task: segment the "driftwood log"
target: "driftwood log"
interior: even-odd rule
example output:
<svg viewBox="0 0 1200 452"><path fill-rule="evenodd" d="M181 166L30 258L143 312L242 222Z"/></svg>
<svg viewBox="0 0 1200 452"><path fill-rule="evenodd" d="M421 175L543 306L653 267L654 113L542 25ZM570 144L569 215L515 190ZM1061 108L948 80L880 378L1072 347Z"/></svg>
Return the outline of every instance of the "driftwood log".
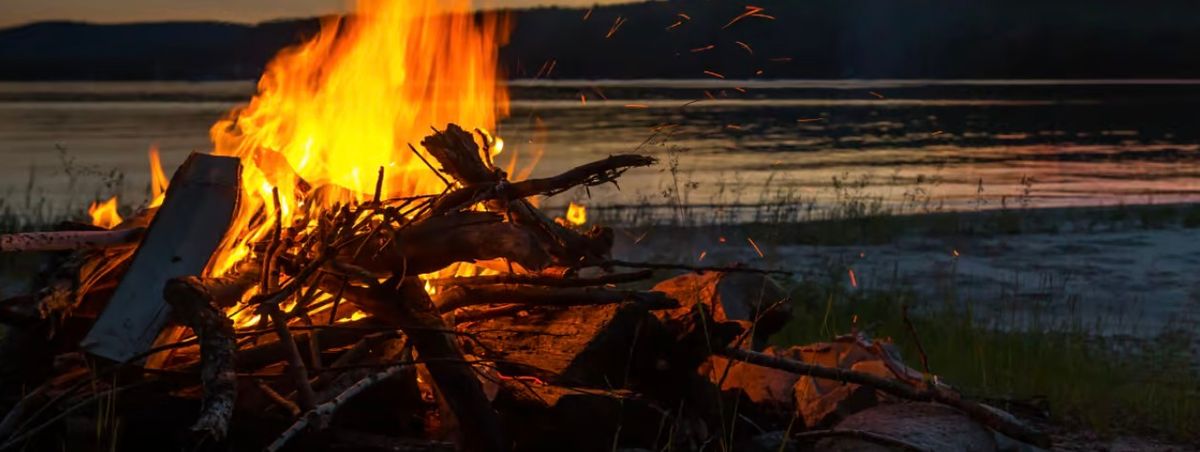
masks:
<svg viewBox="0 0 1200 452"><path fill-rule="evenodd" d="M212 295L196 276L173 279L167 282L163 296L173 309L175 318L193 330L199 339L201 359L201 379L204 390L200 416L191 429L217 440L224 439L229 429L229 422L232 415L237 393L237 382L233 358L236 348L233 323L217 306Z"/></svg>
<svg viewBox="0 0 1200 452"><path fill-rule="evenodd" d="M0 235L0 252L57 251L74 251L86 249L99 249L132 245L142 238L145 228L135 228L92 231L68 231L36 232L5 234Z"/></svg>
<svg viewBox="0 0 1200 452"><path fill-rule="evenodd" d="M169 308L162 302L162 293L168 279L180 276L197 275L202 271L224 236L233 217L240 189L240 160L193 153L175 174L162 204L150 225L115 294L80 346L89 352L117 362L124 362L150 348L168 318Z"/></svg>

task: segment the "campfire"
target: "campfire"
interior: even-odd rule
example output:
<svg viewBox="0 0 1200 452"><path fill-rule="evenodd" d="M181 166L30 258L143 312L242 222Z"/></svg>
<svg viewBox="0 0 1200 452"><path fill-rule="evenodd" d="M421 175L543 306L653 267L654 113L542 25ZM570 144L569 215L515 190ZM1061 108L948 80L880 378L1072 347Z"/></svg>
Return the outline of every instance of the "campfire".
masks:
<svg viewBox="0 0 1200 452"><path fill-rule="evenodd" d="M236 440L239 448L374 448L394 450L507 450L660 448L669 443L697 449L714 439L729 445L750 433L731 431L746 418L766 428L798 432L820 429L868 405L899 399L941 403L1009 436L1044 445L1044 436L986 406L968 401L930 375L905 367L887 343L856 334L819 346L764 350L765 340L790 318L790 304L767 271L743 267L713 268L613 260L613 230L588 223L585 207L572 203L561 219L540 211L536 198L617 182L624 171L656 164L648 155L614 155L550 177L516 180L501 138L491 133L509 108L496 57L510 25L500 16L469 12L469 1L361 1L355 16L328 20L315 37L278 55L261 78L257 96L212 126L213 153L191 155L168 182L152 152L153 200L128 218L118 216L115 199L90 207L93 227L3 236L4 251L65 251L37 293L3 302L3 316L32 346L23 365L30 386L0 424L0 450L48 443L52 428L97 442L110 440L96 430L124 428L137 444L174 448ZM65 418L93 422L86 434L60 426ZM687 272L646 289L661 271Z"/></svg>

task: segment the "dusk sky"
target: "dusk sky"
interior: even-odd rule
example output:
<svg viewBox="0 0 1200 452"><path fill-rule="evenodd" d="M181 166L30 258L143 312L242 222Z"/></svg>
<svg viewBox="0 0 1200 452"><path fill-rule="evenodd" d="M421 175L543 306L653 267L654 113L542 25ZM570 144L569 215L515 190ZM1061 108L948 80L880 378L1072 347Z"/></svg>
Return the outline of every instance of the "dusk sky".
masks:
<svg viewBox="0 0 1200 452"><path fill-rule="evenodd" d="M209 0L0 0L0 28L31 22L47 20L72 20L98 22L128 22L170 20L218 20L238 22L254 22L289 17L302 17L344 11L352 1L346 0L287 0L277 1ZM520 7L548 4L576 6L622 2L622 0L475 0L478 5L501 7Z"/></svg>

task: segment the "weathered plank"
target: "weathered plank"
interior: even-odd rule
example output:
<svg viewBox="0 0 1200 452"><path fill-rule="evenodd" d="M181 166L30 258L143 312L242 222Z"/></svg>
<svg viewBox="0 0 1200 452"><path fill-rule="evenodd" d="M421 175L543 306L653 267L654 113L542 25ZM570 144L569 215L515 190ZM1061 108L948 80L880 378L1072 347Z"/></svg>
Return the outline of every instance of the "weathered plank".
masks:
<svg viewBox="0 0 1200 452"><path fill-rule="evenodd" d="M149 349L168 318L170 309L161 296L166 282L174 277L200 275L219 245L234 215L239 193L240 161L236 158L193 153L173 176L163 204L151 222L129 268L108 305L81 344L84 349L97 356L120 362L124 362Z"/></svg>

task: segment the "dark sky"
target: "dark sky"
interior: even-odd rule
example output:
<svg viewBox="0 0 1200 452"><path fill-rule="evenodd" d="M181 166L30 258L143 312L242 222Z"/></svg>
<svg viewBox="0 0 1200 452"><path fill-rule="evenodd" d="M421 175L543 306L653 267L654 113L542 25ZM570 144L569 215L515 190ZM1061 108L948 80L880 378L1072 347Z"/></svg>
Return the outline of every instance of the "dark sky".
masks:
<svg viewBox="0 0 1200 452"><path fill-rule="evenodd" d="M73 20L99 22L128 22L170 20L217 20L250 23L279 18L304 17L345 11L352 2L345 0L107 0L0 0L0 28L29 22L47 20ZM593 4L618 3L623 0L475 0L476 4L487 7L519 7L549 4L580 6Z"/></svg>

